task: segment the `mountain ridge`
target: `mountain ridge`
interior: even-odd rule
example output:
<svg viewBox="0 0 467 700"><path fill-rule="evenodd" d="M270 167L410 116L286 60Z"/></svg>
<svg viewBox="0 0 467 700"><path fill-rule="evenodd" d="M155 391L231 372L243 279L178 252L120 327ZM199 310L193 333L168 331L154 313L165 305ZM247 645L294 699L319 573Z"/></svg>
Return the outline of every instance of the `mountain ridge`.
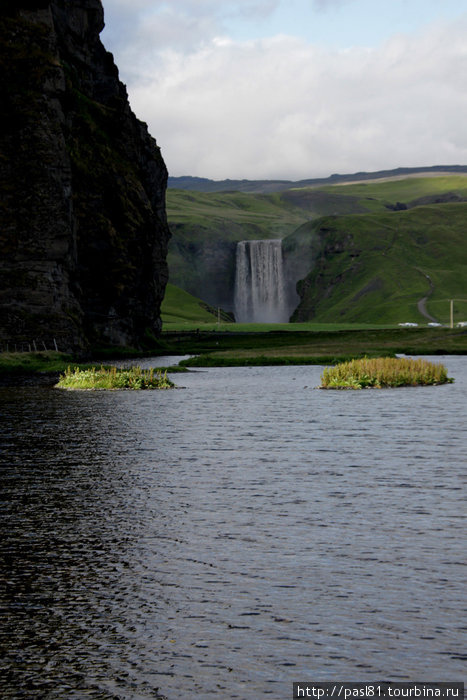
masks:
<svg viewBox="0 0 467 700"><path fill-rule="evenodd" d="M255 193L270 193L305 187L320 186L388 178L418 176L424 173L434 175L467 173L467 165L437 165L426 167L404 167L368 172L362 171L351 174L333 174L325 178L313 178L294 181L283 179L262 180L234 179L214 180L207 178L188 176L168 176L168 188L202 192L227 192L231 191Z"/></svg>

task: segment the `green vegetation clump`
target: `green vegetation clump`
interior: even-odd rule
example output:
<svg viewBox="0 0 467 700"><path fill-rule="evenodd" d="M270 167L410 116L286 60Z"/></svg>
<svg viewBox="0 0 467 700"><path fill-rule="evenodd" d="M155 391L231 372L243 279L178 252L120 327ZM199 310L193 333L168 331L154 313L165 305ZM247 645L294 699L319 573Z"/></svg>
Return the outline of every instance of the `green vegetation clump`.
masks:
<svg viewBox="0 0 467 700"><path fill-rule="evenodd" d="M327 389L348 389L381 388L406 386L437 385L451 382L454 380L448 377L446 368L441 364L421 359L381 357L379 358L364 358L338 364L333 367L325 368L321 376L322 383L320 388Z"/></svg>
<svg viewBox="0 0 467 700"><path fill-rule="evenodd" d="M59 381L55 386L62 389L79 390L104 390L127 389L139 390L148 389L169 389L175 386L167 376L167 371L150 369L145 371L139 367L133 367L129 369L118 369L114 366L109 368L102 367L98 369L94 367L87 369L74 368L68 367L65 373L61 375Z"/></svg>

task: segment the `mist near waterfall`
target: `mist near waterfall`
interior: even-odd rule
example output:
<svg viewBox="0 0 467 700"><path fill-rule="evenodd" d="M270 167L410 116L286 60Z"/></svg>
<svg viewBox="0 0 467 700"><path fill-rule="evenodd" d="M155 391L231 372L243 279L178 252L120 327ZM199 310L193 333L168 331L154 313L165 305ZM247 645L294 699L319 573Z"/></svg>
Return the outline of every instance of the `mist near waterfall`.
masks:
<svg viewBox="0 0 467 700"><path fill-rule="evenodd" d="M236 256L236 268L234 302L234 310L236 321L250 323L254 322L261 323L288 322L289 318L289 307L283 259L281 239L241 241L237 243Z"/></svg>

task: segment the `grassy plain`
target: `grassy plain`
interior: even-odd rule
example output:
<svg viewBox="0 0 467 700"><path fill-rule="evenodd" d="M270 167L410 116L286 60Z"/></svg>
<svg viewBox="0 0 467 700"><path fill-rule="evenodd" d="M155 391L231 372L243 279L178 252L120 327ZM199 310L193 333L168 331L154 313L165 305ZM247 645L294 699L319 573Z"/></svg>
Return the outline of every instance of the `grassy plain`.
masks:
<svg viewBox="0 0 467 700"><path fill-rule="evenodd" d="M239 240L237 236L239 226L251 234L245 238L263 237L260 232L267 231L267 237L273 238L275 233L279 238L299 225L308 218L300 205L285 204L280 194L247 194L239 192L204 193L170 189L167 192L167 217L170 223L175 226L187 224L194 229L198 227L204 231L206 236L220 231L232 240Z"/></svg>
<svg viewBox="0 0 467 700"><path fill-rule="evenodd" d="M365 329L356 330L285 331L272 331L260 333L230 333L198 331L181 333L164 333L161 339L166 351L178 354L191 354L197 356L183 362L186 367L285 364L332 364L339 361L367 356L373 357L392 356L399 354L415 355L442 354L467 354L467 331L463 329L435 328L409 328Z"/></svg>
<svg viewBox="0 0 467 700"><path fill-rule="evenodd" d="M391 206L398 202L408 205L415 206L428 203L449 194L463 198L467 198L467 177L462 175L448 175L444 176L400 178L325 186L321 189L326 192L335 194L339 192L344 196L354 197L369 211L383 211L387 206Z"/></svg>

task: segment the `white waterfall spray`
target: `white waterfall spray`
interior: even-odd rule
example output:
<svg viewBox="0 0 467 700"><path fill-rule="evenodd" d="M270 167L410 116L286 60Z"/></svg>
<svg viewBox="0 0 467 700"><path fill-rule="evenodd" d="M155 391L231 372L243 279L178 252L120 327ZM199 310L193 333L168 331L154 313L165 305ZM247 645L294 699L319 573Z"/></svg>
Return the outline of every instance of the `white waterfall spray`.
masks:
<svg viewBox="0 0 467 700"><path fill-rule="evenodd" d="M236 271L234 303L235 307L235 315L237 322L288 322L288 307L283 265L282 248L282 243L280 239L243 241L237 243L236 258Z"/></svg>

